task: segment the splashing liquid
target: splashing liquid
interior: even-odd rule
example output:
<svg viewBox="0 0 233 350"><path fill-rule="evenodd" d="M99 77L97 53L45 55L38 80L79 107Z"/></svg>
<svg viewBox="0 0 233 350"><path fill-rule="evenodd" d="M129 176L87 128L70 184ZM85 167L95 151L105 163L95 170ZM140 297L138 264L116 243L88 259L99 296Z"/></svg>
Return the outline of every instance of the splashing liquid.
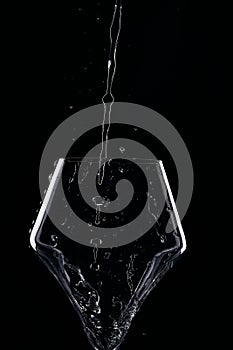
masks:
<svg viewBox="0 0 233 350"><path fill-rule="evenodd" d="M99 157L99 169L98 182L100 186L103 182L105 167L105 162L108 157L107 145L108 147L108 136L110 128L111 120L111 114L112 106L114 102L114 97L112 93L112 87L116 70L116 54L119 37L121 29L122 11L122 0L116 0L113 16L110 28L110 45L108 63L107 70L108 68L107 77L107 84L105 93L102 99L102 102L104 107L104 111L102 127L102 140L101 149ZM114 37L113 32L115 33L115 27L116 29L116 34Z"/></svg>

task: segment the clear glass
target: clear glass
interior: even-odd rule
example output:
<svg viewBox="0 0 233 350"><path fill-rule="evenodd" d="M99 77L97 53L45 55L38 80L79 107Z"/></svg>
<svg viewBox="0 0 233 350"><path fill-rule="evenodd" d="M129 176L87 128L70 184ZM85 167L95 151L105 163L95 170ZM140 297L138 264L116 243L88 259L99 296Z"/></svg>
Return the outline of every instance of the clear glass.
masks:
<svg viewBox="0 0 233 350"><path fill-rule="evenodd" d="M127 333L133 318L150 292L173 264L176 259L186 248L186 241L162 161L141 159L125 159L121 158L108 161L105 166L102 185L98 183L99 159L66 158L58 161L40 210L31 233L30 242L32 247L61 285L81 319L92 348L100 350L109 350L118 349Z"/></svg>

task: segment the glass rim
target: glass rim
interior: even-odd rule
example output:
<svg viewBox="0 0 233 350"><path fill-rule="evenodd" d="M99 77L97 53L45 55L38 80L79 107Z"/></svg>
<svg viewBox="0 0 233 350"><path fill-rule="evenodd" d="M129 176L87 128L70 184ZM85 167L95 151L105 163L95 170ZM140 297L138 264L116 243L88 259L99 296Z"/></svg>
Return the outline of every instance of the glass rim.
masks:
<svg viewBox="0 0 233 350"><path fill-rule="evenodd" d="M120 155L117 159L116 157L112 159L110 156L109 159L102 159L101 161L99 157L87 157L83 156L85 157L69 157L59 158L58 161L70 161L70 162L74 161L79 162L77 161L84 162L89 162L100 163L100 161L105 163L109 162L110 163L118 162L119 159L133 161L139 164L160 164L162 161L155 158L142 158L132 157L134 158L126 157L120 157Z"/></svg>

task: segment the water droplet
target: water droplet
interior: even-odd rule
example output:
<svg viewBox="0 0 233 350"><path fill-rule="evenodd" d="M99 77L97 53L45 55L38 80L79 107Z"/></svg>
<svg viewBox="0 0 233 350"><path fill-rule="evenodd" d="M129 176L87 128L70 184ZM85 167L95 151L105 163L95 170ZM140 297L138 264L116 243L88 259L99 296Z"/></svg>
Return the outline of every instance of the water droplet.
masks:
<svg viewBox="0 0 233 350"><path fill-rule="evenodd" d="M165 243L165 240L163 236L160 236L160 239L161 243Z"/></svg>
<svg viewBox="0 0 233 350"><path fill-rule="evenodd" d="M90 244L94 245L95 246L101 245L102 244L102 240L98 238L93 238L90 240Z"/></svg>
<svg viewBox="0 0 233 350"><path fill-rule="evenodd" d="M90 270L91 269L95 271L99 271L100 267L100 265L96 263L92 263L90 266Z"/></svg>
<svg viewBox="0 0 233 350"><path fill-rule="evenodd" d="M69 180L69 184L73 182L74 181L74 177L70 177Z"/></svg>
<svg viewBox="0 0 233 350"><path fill-rule="evenodd" d="M58 243L58 236L54 234L52 234L51 237L51 242L54 247L56 247Z"/></svg>
<svg viewBox="0 0 233 350"><path fill-rule="evenodd" d="M105 252L104 257L107 261L110 257L111 255L111 253L110 252Z"/></svg>
<svg viewBox="0 0 233 350"><path fill-rule="evenodd" d="M101 289L103 282L102 281L99 281L97 282L99 289Z"/></svg>
<svg viewBox="0 0 233 350"><path fill-rule="evenodd" d="M65 225L67 221L67 216L61 224L63 227Z"/></svg>
<svg viewBox="0 0 233 350"><path fill-rule="evenodd" d="M105 201L103 199L101 196L96 196L92 198L92 200L96 206L103 205Z"/></svg>

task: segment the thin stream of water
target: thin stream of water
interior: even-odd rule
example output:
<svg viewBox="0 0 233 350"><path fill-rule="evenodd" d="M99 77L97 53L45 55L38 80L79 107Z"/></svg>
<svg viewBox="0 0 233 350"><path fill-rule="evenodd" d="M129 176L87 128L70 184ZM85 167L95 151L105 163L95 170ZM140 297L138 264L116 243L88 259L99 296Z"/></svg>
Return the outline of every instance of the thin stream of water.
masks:
<svg viewBox="0 0 233 350"><path fill-rule="evenodd" d="M114 97L112 91L112 87L116 70L116 54L119 37L121 29L122 13L122 0L117 0L114 7L114 11L110 28L110 45L107 70L107 84L105 93L102 99L104 110L103 120L102 125L102 138L101 149L99 157L99 168L98 183L101 185L103 181L105 165L104 164L108 156L107 145L108 147L108 136L110 128L111 120L111 114L112 106L114 102ZM113 34L116 26L116 35ZM108 105L107 102L111 102ZM105 122L107 117L107 123Z"/></svg>

